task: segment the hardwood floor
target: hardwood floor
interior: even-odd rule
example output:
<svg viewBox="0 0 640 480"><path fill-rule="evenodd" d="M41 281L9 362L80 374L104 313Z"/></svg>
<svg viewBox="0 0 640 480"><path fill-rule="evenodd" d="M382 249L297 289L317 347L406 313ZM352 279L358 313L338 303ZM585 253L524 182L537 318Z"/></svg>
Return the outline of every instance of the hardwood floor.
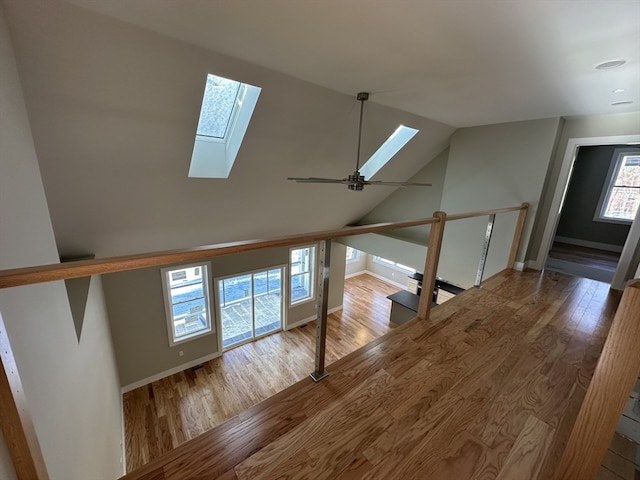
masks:
<svg viewBox="0 0 640 480"><path fill-rule="evenodd" d="M334 363L327 378L316 384L307 378L143 467L125 478L150 480L199 479L371 479L500 480L553 479L563 450L590 381L620 297L602 282L550 272L524 272L506 271L485 282L482 289L470 289L433 311L429 321L414 320L394 329L381 338Z"/></svg>
<svg viewBox="0 0 640 480"><path fill-rule="evenodd" d="M223 422L306 377L313 371L315 350L315 321L305 327L278 333L228 351L221 356L204 364L201 368L187 370L124 394L125 438L128 471L135 469ZM390 301L385 297L399 289L366 274L346 280L342 311L329 315L327 335L326 364L330 364L386 333L392 328L389 324Z"/></svg>
<svg viewBox="0 0 640 480"><path fill-rule="evenodd" d="M549 254L550 257L565 261L594 267L610 271L615 272L620 257L620 253L611 252L597 249L566 244L559 242L554 242Z"/></svg>

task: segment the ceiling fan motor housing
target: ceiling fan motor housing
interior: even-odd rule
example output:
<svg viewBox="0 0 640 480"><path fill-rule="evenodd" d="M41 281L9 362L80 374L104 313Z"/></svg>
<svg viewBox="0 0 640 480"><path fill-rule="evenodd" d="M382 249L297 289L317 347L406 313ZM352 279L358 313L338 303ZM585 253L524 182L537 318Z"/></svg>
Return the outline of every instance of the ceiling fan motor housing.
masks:
<svg viewBox="0 0 640 480"><path fill-rule="evenodd" d="M348 189L354 191L362 191L364 187L365 183L365 177L359 174L361 173L357 171L352 174L348 176Z"/></svg>

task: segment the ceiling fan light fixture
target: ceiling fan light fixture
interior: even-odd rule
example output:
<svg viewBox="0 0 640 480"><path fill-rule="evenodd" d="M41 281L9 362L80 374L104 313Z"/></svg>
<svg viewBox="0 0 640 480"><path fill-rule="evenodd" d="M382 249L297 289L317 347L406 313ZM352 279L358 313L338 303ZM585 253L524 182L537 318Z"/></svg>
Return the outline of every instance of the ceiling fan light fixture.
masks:
<svg viewBox="0 0 640 480"><path fill-rule="evenodd" d="M362 191L365 185L375 185L399 187L414 186L430 186L432 184L412 182L396 182L376 181L366 180L364 175L360 173L360 158L363 120L364 102L369 99L369 92L361 92L356 95L356 99L360 102L360 106L356 163L355 169L353 173L342 179L337 179L313 177L302 178L296 177L288 177L288 180L292 180L298 183L322 183L345 184L352 191ZM415 130L406 141L414 136L417 130L402 126L395 131L393 136L403 129Z"/></svg>

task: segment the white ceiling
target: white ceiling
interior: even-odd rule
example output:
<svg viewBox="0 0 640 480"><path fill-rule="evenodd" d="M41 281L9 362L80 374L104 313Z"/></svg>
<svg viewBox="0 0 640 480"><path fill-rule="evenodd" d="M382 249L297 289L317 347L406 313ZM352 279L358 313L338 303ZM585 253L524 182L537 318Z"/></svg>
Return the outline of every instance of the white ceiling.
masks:
<svg viewBox="0 0 640 480"><path fill-rule="evenodd" d="M370 90L373 101L458 127L549 117L621 113L640 110L640 0L600 0L578 1L544 0L401 0L325 0L321 1L281 0L66 0L71 3L197 45L242 59L347 94ZM595 64L619 58L627 60L627 65L611 70L595 70ZM614 101L633 100L631 105L611 106ZM612 93L616 89L624 89L624 93Z"/></svg>

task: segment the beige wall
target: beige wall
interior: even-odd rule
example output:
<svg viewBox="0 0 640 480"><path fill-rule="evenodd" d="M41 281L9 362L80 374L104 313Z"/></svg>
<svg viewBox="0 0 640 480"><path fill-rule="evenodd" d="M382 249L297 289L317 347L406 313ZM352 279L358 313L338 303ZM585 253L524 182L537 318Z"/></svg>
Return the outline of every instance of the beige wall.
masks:
<svg viewBox="0 0 640 480"><path fill-rule="evenodd" d="M385 222L409 220L431 217L434 212L440 209L449 153L448 147L429 162L415 175L408 181L424 183L431 183L432 187L409 187L396 190L362 218L357 224L369 224ZM427 245L429 233L429 226L408 228L392 231L389 235L411 242Z"/></svg>
<svg viewBox="0 0 640 480"><path fill-rule="evenodd" d="M525 226L522 243L516 260L523 262L547 171L559 131L560 118L539 120L458 129L452 138L441 205L442 210L450 214L518 205L525 201L531 205ZM445 229L445 236L438 275L466 288L473 286L488 218L477 218L448 223ZM517 214L498 215L485 272L485 278L505 268L515 225Z"/></svg>
<svg viewBox="0 0 640 480"><path fill-rule="evenodd" d="M285 178L314 176L344 178L354 167L359 109L354 96L332 91L264 68L114 20L58 0L6 0L18 61L56 238L62 256L93 252L98 258L115 254L160 250L337 228L356 221L394 190L377 186L355 193L340 185L299 185ZM206 73L213 73L262 87L261 95L229 179L187 179ZM447 146L453 127L376 104L374 95L365 110L362 152L364 159L371 155L401 123L421 130L394 158L391 165L375 179L406 180Z"/></svg>
<svg viewBox="0 0 640 480"><path fill-rule="evenodd" d="M92 279L89 292L82 336L78 342L72 319L64 283L58 282L0 290L0 308L23 384L24 392L51 480L65 480L97 478L115 478L122 474L121 455L122 415L119 385L109 333L100 278ZM0 223L2 230L0 237L0 269L58 262L58 256L41 179L2 4L0 4L0 103L2 110L0 125ZM0 445L0 477L11 478L11 467L7 465L4 448Z"/></svg>
<svg viewBox="0 0 640 480"><path fill-rule="evenodd" d="M169 372L181 370L199 360L219 354L217 333L207 335L170 347L163 298L160 268L150 268L133 271L103 275L104 287L121 385L128 388ZM211 286L216 299L215 279L232 275L289 264L289 248L279 248L210 259L212 282ZM332 248L329 302L329 309L341 306L344 286L345 256L345 247L335 242ZM309 302L293 307L286 305L286 325L292 325L300 321L316 315L316 302ZM215 303L210 307L215 310Z"/></svg>

